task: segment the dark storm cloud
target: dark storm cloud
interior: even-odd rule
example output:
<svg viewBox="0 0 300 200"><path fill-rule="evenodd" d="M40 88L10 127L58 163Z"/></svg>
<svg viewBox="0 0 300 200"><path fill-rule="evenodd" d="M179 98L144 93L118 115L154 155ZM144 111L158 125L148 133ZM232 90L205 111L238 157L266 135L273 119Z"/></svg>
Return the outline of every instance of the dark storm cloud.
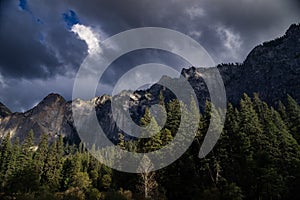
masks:
<svg viewBox="0 0 300 200"><path fill-rule="evenodd" d="M107 84L112 86L116 84L116 83L122 75L134 67L140 65L147 63L158 63L166 65L171 67L179 71L185 66L189 65L187 61L176 55L162 50L147 49L142 51L139 50L128 53L120 57L111 64L107 69L103 75L101 81L100 79L100 84L102 83ZM100 94L101 92L99 87L98 93ZM101 87L101 85L98 86Z"/></svg>
<svg viewBox="0 0 300 200"><path fill-rule="evenodd" d="M76 1L54 0L50 2L33 0L29 1L24 0L18 1L2 0L0 4L0 100L14 110L27 109L34 103L50 92L59 92L68 99L71 98L72 84L76 71L87 54L87 45L70 30L71 26L77 23L92 27L93 31L99 31L101 40L118 33L129 29L148 26L154 26L174 29L189 35L203 45L217 63L224 62L242 62L247 54L255 45L282 35L290 24L300 22L299 14L300 8L298 0L186 0L92 0ZM187 67L185 62L175 56L165 52L150 50L130 53L117 60L106 72L102 80L103 84L99 87L99 93L109 92L120 75L136 65L148 62L160 62L177 68ZM30 96L25 92L27 87L35 88Z"/></svg>
<svg viewBox="0 0 300 200"><path fill-rule="evenodd" d="M24 12L19 12L18 15L13 15L9 13L10 11L3 10L1 21L0 42L1 46L0 51L0 71L3 75L22 76L33 77L42 75L44 78L44 71L43 66L55 67L59 64L52 53L45 48L43 46L38 40L36 35L37 31L32 31L37 29L35 22L33 22L31 16ZM26 21L30 21L32 23L26 23Z"/></svg>
<svg viewBox="0 0 300 200"><path fill-rule="evenodd" d="M7 77L20 78L47 78L52 77L58 74L64 74L73 69L78 67L86 54L86 44L82 41L78 40L75 35L65 28L65 24L61 22L63 18L62 13L54 17L50 16L42 20L37 20L36 14L24 0L19 6L17 2L10 1L3 5L1 11L2 13L0 21L0 42L1 46L0 51L0 73L7 78ZM57 11L52 14L58 14Z"/></svg>
<svg viewBox="0 0 300 200"><path fill-rule="evenodd" d="M288 27L291 23L299 21L299 7L295 6L296 0L289 0L285 1L279 0L265 0L261 1L253 0L174 0L167 1L149 0L138 1L134 0L127 0L126 3L122 0L104 1L88 0L86 1L76 1L73 5L80 13L88 18L91 23L95 25L100 24L104 31L110 34L114 34L131 28L135 28L143 26L157 26L175 29L189 35L204 45L207 50L211 53L217 62L233 62L237 61L241 62L252 47L265 40L268 40L281 35ZM232 42L239 43L231 47L226 46L226 42Z"/></svg>

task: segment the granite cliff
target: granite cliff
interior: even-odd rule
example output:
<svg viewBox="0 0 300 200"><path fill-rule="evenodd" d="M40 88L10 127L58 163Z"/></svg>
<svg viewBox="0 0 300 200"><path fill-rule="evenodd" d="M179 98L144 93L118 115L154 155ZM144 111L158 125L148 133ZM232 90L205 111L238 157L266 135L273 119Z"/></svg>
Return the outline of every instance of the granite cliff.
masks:
<svg viewBox="0 0 300 200"><path fill-rule="evenodd" d="M221 64L217 66L223 79L226 91L228 101L234 104L238 104L243 94L247 92L250 96L254 93L259 93L261 99L267 102L275 107L280 100L284 101L289 93L300 104L300 25L292 25L287 31L285 35L272 41L259 45L252 50L244 62L240 64ZM91 107L95 107L100 124L109 137L113 140L117 139L118 128L113 119L110 106L112 97L106 95L101 97L97 97L88 101L84 101L79 99L67 102L63 97L57 94L51 94L46 97L36 106L30 110L23 113L13 113L6 107L0 103L0 138L3 138L6 134L10 133L13 138L18 137L22 140L32 128L35 133L37 139L41 134L48 133L54 140L58 135L62 135L71 140L78 140L76 129L74 128L72 116L72 104L83 109ZM123 107L131 110L132 116L135 120L142 116L145 106L157 103L159 94L162 91L165 97L165 102L175 98L171 92L158 84L155 84L147 90L137 91L132 94L125 91L112 98L126 98L131 99ZM209 99L209 93L201 74L209 74L212 70L209 68L198 68L192 67L187 69L183 69L181 74L188 80L194 89L200 104L200 108L203 108L205 100ZM177 80L166 77L162 77L170 81L175 81Z"/></svg>

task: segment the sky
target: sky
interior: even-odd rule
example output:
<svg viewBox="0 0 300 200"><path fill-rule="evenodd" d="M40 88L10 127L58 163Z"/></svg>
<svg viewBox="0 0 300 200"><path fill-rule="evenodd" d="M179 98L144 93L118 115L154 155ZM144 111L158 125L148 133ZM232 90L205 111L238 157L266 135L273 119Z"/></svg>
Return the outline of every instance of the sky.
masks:
<svg viewBox="0 0 300 200"><path fill-rule="evenodd" d="M50 93L59 93L67 100L71 100L74 79L79 68L86 57L95 50L102 41L118 33L135 28L146 27L162 27L178 31L189 36L201 44L211 56L216 63L228 63L243 62L249 52L257 45L283 35L291 24L300 22L300 4L298 0L166 0L85 0L78 1L62 0L43 1L37 0L0 0L0 101L13 111L22 112L30 109ZM161 63L170 66L179 71L183 68L189 67L188 63L174 54L159 50L147 49L132 52L122 56L109 66L99 83L96 95L109 94L120 77L135 66L151 62Z"/></svg>

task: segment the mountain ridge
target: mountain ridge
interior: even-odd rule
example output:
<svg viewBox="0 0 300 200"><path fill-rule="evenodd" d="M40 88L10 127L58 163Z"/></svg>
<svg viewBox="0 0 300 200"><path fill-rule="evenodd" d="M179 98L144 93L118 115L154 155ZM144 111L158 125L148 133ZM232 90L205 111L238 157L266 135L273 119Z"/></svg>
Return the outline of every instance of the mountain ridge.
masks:
<svg viewBox="0 0 300 200"><path fill-rule="evenodd" d="M12 113L9 108L8 108L3 104L0 102L0 118L6 117L7 116L11 114L12 114Z"/></svg>
<svg viewBox="0 0 300 200"><path fill-rule="evenodd" d="M286 32L284 36L257 46L251 51L243 63L239 64L221 64L217 66L223 79L228 101L234 104L238 104L244 92L251 96L255 93L259 93L261 99L273 106L277 106L278 102L284 100L289 93L299 104L300 101L300 24L293 24ZM99 121L104 130L110 135L111 139L117 139L116 132L119 130L113 120L110 105L111 98L122 98L129 97L130 101L127 104L136 119L141 116L145 106L157 103L161 90L167 101L171 100L175 98L173 94L158 84L155 84L148 89L137 91L131 94L125 92L115 97L104 95L100 97L96 97L88 101L83 101L79 99L71 101L67 101L59 94L52 93L47 96L37 105L31 109L23 113L13 113L4 105L0 102L0 139L10 132L13 137L18 137L22 140L29 130L33 129L37 137L44 133L48 133L53 139L60 135L73 139L77 137L76 129L74 128L72 116L72 102L82 106L95 106ZM203 108L205 101L209 99L209 92L201 75L210 73L211 68L199 68L191 67L187 69L182 69L181 75L186 78L194 89L200 104L200 109ZM174 81L174 79L163 77L169 81Z"/></svg>

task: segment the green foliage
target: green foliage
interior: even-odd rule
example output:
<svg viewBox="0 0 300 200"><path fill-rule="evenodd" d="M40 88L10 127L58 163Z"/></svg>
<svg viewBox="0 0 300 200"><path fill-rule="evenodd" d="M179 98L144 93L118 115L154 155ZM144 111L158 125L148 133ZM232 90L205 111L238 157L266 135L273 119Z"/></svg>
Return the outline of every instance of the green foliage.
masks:
<svg viewBox="0 0 300 200"><path fill-rule="evenodd" d="M33 130L30 130L30 131L26 137L21 147L21 155L20 153L19 159L20 163L26 164L30 164L31 163L34 150L34 134ZM24 164L23 166L25 167Z"/></svg>
<svg viewBox="0 0 300 200"><path fill-rule="evenodd" d="M127 200L126 197L119 192L110 192L108 193L107 193L104 199L105 200Z"/></svg>
<svg viewBox="0 0 300 200"><path fill-rule="evenodd" d="M223 193L221 193L222 199L225 200L243 200L244 198L244 196L243 196L241 188L239 187L234 183L230 183L229 185L227 182L223 188L222 187Z"/></svg>
<svg viewBox="0 0 300 200"><path fill-rule="evenodd" d="M84 191L79 188L76 188L72 187L70 188L66 191L65 192L63 198L63 200L85 200L86 196L85 198L85 194Z"/></svg>
<svg viewBox="0 0 300 200"><path fill-rule="evenodd" d="M286 123L290 132L297 141L299 145L300 143L300 107L296 102L291 96L288 96L287 100L286 109Z"/></svg>
<svg viewBox="0 0 300 200"><path fill-rule="evenodd" d="M219 129L219 111L208 101L204 112L200 117L197 135L192 145L182 157L169 166L153 173L151 172L138 175L119 172L106 167L88 153L82 142L80 145L64 144L61 136L54 141L50 141L46 133L41 136L39 142L35 144L33 131L31 129L21 145L16 137L11 142L9 133L2 139L0 147L0 199L76 200L145 199L145 195L141 194L139 186L146 186L152 199L220 199L224 200L281 199L300 199L300 148L299 144L300 118L300 106L289 96L285 104L279 103L278 111L270 107L255 94L252 99L245 94L238 107L228 104L225 124L221 135L216 146L204 159L199 159L198 154L207 130L210 125L212 129ZM180 122L182 113L190 112L193 118L197 117L196 109L197 104L192 99L189 105L182 105L177 99L166 104L162 92L159 98L159 104L166 107L167 113L167 122L164 127L159 127L147 107L145 114L141 120L141 124L146 126L150 124L148 131L157 133L151 139L131 140L124 139L124 135L120 134L118 145L123 149L143 152L154 151L168 145L176 135ZM189 126L194 125L191 119L184 126L189 130ZM123 165L127 160L120 155L121 159L118 164ZM92 153L97 153L95 145ZM108 154L117 154L113 150ZM144 175L143 185L140 181ZM179 140L184 141L185 137Z"/></svg>
<svg viewBox="0 0 300 200"><path fill-rule="evenodd" d="M60 145L61 145L59 141L55 141L50 147L45 161L44 166L43 172L41 176L41 183L48 186L54 191L58 191L60 186L61 178L62 163L62 154Z"/></svg>
<svg viewBox="0 0 300 200"><path fill-rule="evenodd" d="M110 188L112 181L112 179L110 175L109 174L105 174L101 179L102 187L107 190L108 189Z"/></svg>
<svg viewBox="0 0 300 200"><path fill-rule="evenodd" d="M87 193L87 200L100 200L102 196L102 195L99 191L98 189L94 188L90 189Z"/></svg>
<svg viewBox="0 0 300 200"><path fill-rule="evenodd" d="M79 172L77 173L72 176L72 180L70 185L73 187L77 187L81 189L86 190L91 187L91 181L87 173L85 172Z"/></svg>
<svg viewBox="0 0 300 200"><path fill-rule="evenodd" d="M0 188L2 188L5 186L6 182L6 173L8 169L10 166L10 161L12 156L11 147L10 134L7 134L2 142L1 146L0 159L0 183L2 187Z"/></svg>

